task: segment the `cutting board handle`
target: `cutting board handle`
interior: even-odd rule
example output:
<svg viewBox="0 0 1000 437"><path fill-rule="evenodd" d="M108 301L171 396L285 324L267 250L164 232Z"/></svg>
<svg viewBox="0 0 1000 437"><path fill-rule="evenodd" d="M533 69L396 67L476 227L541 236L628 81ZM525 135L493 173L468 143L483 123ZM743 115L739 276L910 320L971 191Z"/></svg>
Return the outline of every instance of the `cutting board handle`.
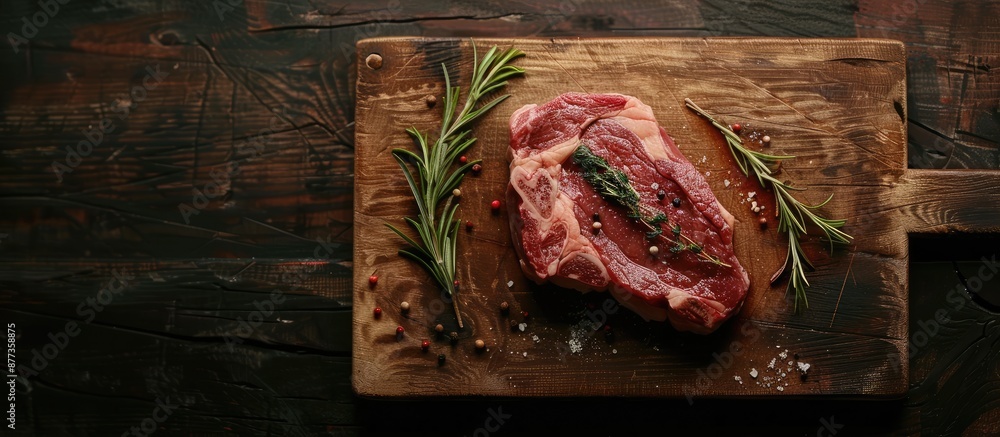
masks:
<svg viewBox="0 0 1000 437"><path fill-rule="evenodd" d="M903 217L902 222L907 232L918 234L930 234L954 232L973 233L1000 233L1000 170L978 170L962 169L942 170L906 169L893 190L894 196L891 205Z"/></svg>

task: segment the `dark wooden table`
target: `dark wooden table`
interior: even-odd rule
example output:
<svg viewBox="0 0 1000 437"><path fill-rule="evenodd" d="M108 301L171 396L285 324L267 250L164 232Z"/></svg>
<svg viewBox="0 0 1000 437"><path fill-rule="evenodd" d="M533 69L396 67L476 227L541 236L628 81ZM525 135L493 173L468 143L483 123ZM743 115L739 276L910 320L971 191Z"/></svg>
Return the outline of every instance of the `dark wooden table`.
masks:
<svg viewBox="0 0 1000 437"><path fill-rule="evenodd" d="M696 400L544 400L484 399L426 402L378 402L356 398L350 388L355 41L377 35L481 36L709 36L887 37L904 41L908 49L909 165L916 168L1000 168L1000 76L991 70L1000 62L1000 2L920 0L822 1L690 0L668 3L638 1L482 2L357 2L217 0L144 2L65 0L15 0L0 4L0 22L8 43L0 52L0 320L14 336L16 366L26 376L15 384L16 432L43 435L195 434L218 433L295 435L392 433L449 435L526 434L541 432L630 435L631 428L750 434L995 434L1000 432L1000 332L995 305L1000 299L996 236L966 235L914 239L911 245L910 390L906 399L887 401L828 400L748 401ZM979 291L971 301L966 288Z"/></svg>

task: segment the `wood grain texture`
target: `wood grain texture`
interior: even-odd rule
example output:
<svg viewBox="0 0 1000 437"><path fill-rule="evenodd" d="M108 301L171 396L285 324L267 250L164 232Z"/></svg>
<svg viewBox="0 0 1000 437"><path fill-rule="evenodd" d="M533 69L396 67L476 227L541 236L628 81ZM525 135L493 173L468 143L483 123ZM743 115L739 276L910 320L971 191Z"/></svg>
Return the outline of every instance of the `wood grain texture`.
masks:
<svg viewBox="0 0 1000 437"><path fill-rule="evenodd" d="M435 311L436 289L415 265L394 255L399 243L382 224L413 214L409 192L389 152L392 147L411 147L402 129L410 125L429 130L438 123L439 108L428 109L423 97L442 94L442 78L435 65L444 61L455 78L468 72L472 49L466 40L378 39L359 42L358 56L379 53L384 60L380 70L359 63L356 163L354 388L361 394L372 396L465 395L545 396L602 395L633 396L767 396L780 395L899 396L906 390L906 233L895 211L877 208L893 201L891 186L905 173L905 94L903 50L898 42L867 40L711 39L553 39L479 40L479 45L517 46L528 54L519 64L528 74L511 85L512 97L475 128L480 144L470 155L485 159L483 174L463 183L461 219L476 222L476 229L460 239L460 302L470 325L462 333L467 339L453 347L439 339L428 355L416 347L436 322L451 323L451 313ZM587 321L588 304L600 307L609 295L582 296L553 287L529 285L519 270L507 231L506 214L490 214L489 200L502 199L507 182L507 117L522 104L544 102L565 91L626 93L646 101L685 154L707 178L723 205L736 216L736 251L751 273L751 293L740 315L711 336L679 335L663 324L641 322L624 310L609 317L616 334L612 345L588 333L582 353L565 353L574 330ZM755 190L773 212L774 205L765 192L738 174L717 132L682 105L687 96L725 119L772 136L772 150L798 156L783 167L783 174L805 188L804 199L818 203L829 192L835 199L823 210L830 216L852 218L845 230L857 237L849 249L828 256L816 240L806 245L818 269L810 277L810 310L795 316L782 288L771 288L766 281L784 258L784 244L773 227L762 233L745 197ZM756 385L748 371L757 367L763 378L770 359L786 348L814 365L807 379L782 378L782 391ZM496 308L505 299L531 314L526 332L512 332ZM471 338L482 338L491 348L481 356L472 351ZM404 317L395 310L404 299L417 307ZM735 359L721 367L716 361L732 347ZM389 311L382 319L374 319L369 311L377 305ZM397 323L410 332L399 342L393 337ZM371 290L366 279L375 271L383 279ZM448 354L448 365L437 368L434 356ZM711 369L711 380L695 388L695 381Z"/></svg>
<svg viewBox="0 0 1000 437"><path fill-rule="evenodd" d="M17 54L5 43L0 52L0 322L27 326L17 346L27 352L49 342L45 335L79 318L72 305L97 292L113 268L147 264L165 280L157 292L105 311L117 324L85 333L18 395L18 429L24 435L118 435L150 416L156 398L180 396L183 408L160 426L155 435L238 433L242 435L473 435L493 407L513 415L497 435L633 435L641 427L705 433L816 435L831 417L844 426L841 434L996 434L998 372L988 365L996 362L1000 337L994 314L970 302L926 345L912 349L909 399L900 402L740 401L594 400L572 401L495 399L425 402L375 402L351 396L349 351L351 323L343 296L351 296L355 42L375 36L713 36L890 37L907 45L910 167L998 168L994 96L1000 89L995 76L997 1L899 0L826 1L618 0L422 2L297 0L165 1L69 1ZM219 336L198 333L236 332L233 317L248 317L253 298L234 300L239 308L220 306L221 318L206 307L193 337L165 337L171 326L141 320L166 321L176 312L169 296L238 296L249 292L218 288L254 259L261 265L314 261L317 237L341 244L325 256L342 265L330 274L345 281L317 282L316 296L285 301L300 310L280 334L231 350ZM938 308L951 307L945 296L959 284L951 260L973 277L984 254L988 260L1000 241L981 234L948 234L911 238L910 297L911 339ZM146 65L180 66L94 154L97 163L84 162L70 183L58 184L48 166L142 77ZM226 199L216 199L186 228L175 207L209 182L211 168L232 161L226 149L262 129L285 106L301 131L274 135L268 157L248 164ZM2 34L21 31L21 18L38 12L38 0L5 0L0 8ZM223 270L176 272L211 262L233 264ZM241 279L239 289L265 289L275 284L262 276L257 286ZM59 302L60 312L41 316L49 301ZM1000 292L995 279L984 284L984 291ZM145 351L136 365L127 350ZM221 17L214 5L234 3ZM150 331L129 331L121 326L142 326Z"/></svg>
<svg viewBox="0 0 1000 437"><path fill-rule="evenodd" d="M1000 2L931 0L895 1L859 0L855 20L858 36L899 39L906 42L909 95L908 106L910 165L921 168L1000 168L1000 120L997 116L1000 76L989 73L1000 61L1000 56L993 42L977 29L996 28Z"/></svg>

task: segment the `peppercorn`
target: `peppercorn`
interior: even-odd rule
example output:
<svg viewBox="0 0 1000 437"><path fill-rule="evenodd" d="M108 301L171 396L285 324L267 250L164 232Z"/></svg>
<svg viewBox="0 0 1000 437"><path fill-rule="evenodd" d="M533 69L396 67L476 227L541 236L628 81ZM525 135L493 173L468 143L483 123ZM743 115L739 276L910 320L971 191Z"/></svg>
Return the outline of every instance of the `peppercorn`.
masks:
<svg viewBox="0 0 1000 437"><path fill-rule="evenodd" d="M444 365L446 360L446 356L443 354L439 354L438 357L438 364L439 366L443 366Z"/></svg>
<svg viewBox="0 0 1000 437"><path fill-rule="evenodd" d="M766 218L764 217L760 217L758 221L761 229L766 229L768 224L768 222Z"/></svg>
<svg viewBox="0 0 1000 437"><path fill-rule="evenodd" d="M432 107L436 105L437 100L436 96L430 95L429 95L425 97L425 101L428 107Z"/></svg>
<svg viewBox="0 0 1000 437"><path fill-rule="evenodd" d="M595 212L592 216L592 220L596 222L600 221L600 214Z"/></svg>
<svg viewBox="0 0 1000 437"><path fill-rule="evenodd" d="M771 139L768 135L764 135L762 139L762 142L766 145L770 143Z"/></svg>
<svg viewBox="0 0 1000 437"><path fill-rule="evenodd" d="M738 133L742 130L742 126L738 123L731 125L731 129L734 133Z"/></svg>
<svg viewBox="0 0 1000 437"><path fill-rule="evenodd" d="M485 348L485 343L482 339L479 339L475 340L475 347L477 351L482 352Z"/></svg>
<svg viewBox="0 0 1000 437"><path fill-rule="evenodd" d="M522 317L526 320L529 318L529 314L528 311L524 311L524 309L521 313Z"/></svg>
<svg viewBox="0 0 1000 437"><path fill-rule="evenodd" d="M655 246L650 246L648 250L651 255L657 255L659 251L659 249L658 247L654 245Z"/></svg>
<svg viewBox="0 0 1000 437"><path fill-rule="evenodd" d="M396 334L397 340L402 338L405 330L403 326L397 326L396 330Z"/></svg>
<svg viewBox="0 0 1000 437"><path fill-rule="evenodd" d="M373 311L374 317L376 318L380 318L382 314L382 310L380 307L376 306Z"/></svg>
<svg viewBox="0 0 1000 437"><path fill-rule="evenodd" d="M595 231L599 231L602 227L602 223L599 221L594 221L592 225L592 229Z"/></svg>
<svg viewBox="0 0 1000 437"><path fill-rule="evenodd" d="M473 222L471 221L466 221L465 226L467 231L469 231L473 230L474 226Z"/></svg>
<svg viewBox="0 0 1000 437"><path fill-rule="evenodd" d="M442 334L444 330L444 328L442 324L437 324L434 329L437 334Z"/></svg>
<svg viewBox="0 0 1000 437"><path fill-rule="evenodd" d="M449 334L450 341L454 344L457 343L459 339L459 336L457 332L453 331Z"/></svg>
<svg viewBox="0 0 1000 437"><path fill-rule="evenodd" d="M681 203L681 199L679 198L674 198L672 201L672 205L675 207L679 207Z"/></svg>
<svg viewBox="0 0 1000 437"><path fill-rule="evenodd" d="M501 205L501 202L498 200L493 200L490 205L492 209L492 210L496 211L500 209Z"/></svg>
<svg viewBox="0 0 1000 437"><path fill-rule="evenodd" d="M481 172L482 168L482 167L479 163L475 164L471 168L473 172L477 173Z"/></svg>
<svg viewBox="0 0 1000 437"><path fill-rule="evenodd" d="M464 164L467 163L468 159L465 155L463 155L459 157L459 159L460 163Z"/></svg>
<svg viewBox="0 0 1000 437"><path fill-rule="evenodd" d="M410 305L408 302L404 301L402 303L401 301L400 308L401 312L406 313L410 310Z"/></svg>
<svg viewBox="0 0 1000 437"><path fill-rule="evenodd" d="M659 190L657 193L657 198L662 201L665 197L666 194L664 190Z"/></svg>
<svg viewBox="0 0 1000 437"><path fill-rule="evenodd" d="M511 319L509 322L509 325L512 331L517 331L519 323L515 320Z"/></svg>
<svg viewBox="0 0 1000 437"><path fill-rule="evenodd" d="M460 197L461 195L462 194L460 189L456 188L457 189L453 189L452 194L455 197Z"/></svg>
<svg viewBox="0 0 1000 437"><path fill-rule="evenodd" d="M371 275L368 280L369 281L369 285L373 287L376 285L379 279L377 275Z"/></svg>
<svg viewBox="0 0 1000 437"><path fill-rule="evenodd" d="M504 301L500 303L500 308L501 312L505 315L509 313L509 306L508 302Z"/></svg>
<svg viewBox="0 0 1000 437"><path fill-rule="evenodd" d="M430 341L426 339L423 339L421 343L421 348L423 352L427 352L430 346Z"/></svg>

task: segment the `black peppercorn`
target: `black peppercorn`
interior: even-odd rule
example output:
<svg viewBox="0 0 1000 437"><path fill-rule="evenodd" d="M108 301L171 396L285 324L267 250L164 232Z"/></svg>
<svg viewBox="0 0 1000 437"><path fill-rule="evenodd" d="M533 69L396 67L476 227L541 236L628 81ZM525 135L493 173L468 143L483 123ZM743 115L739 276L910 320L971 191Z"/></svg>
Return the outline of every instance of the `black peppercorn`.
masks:
<svg viewBox="0 0 1000 437"><path fill-rule="evenodd" d="M659 190L657 193L657 197L659 200L663 200L664 199L666 194L664 190Z"/></svg>
<svg viewBox="0 0 1000 437"><path fill-rule="evenodd" d="M675 207L679 207L681 203L681 199L679 198L674 198L672 201L672 205Z"/></svg>
<svg viewBox="0 0 1000 437"><path fill-rule="evenodd" d="M446 360L446 356L443 354L439 354L438 357L438 364L439 366L443 366L444 365Z"/></svg>

